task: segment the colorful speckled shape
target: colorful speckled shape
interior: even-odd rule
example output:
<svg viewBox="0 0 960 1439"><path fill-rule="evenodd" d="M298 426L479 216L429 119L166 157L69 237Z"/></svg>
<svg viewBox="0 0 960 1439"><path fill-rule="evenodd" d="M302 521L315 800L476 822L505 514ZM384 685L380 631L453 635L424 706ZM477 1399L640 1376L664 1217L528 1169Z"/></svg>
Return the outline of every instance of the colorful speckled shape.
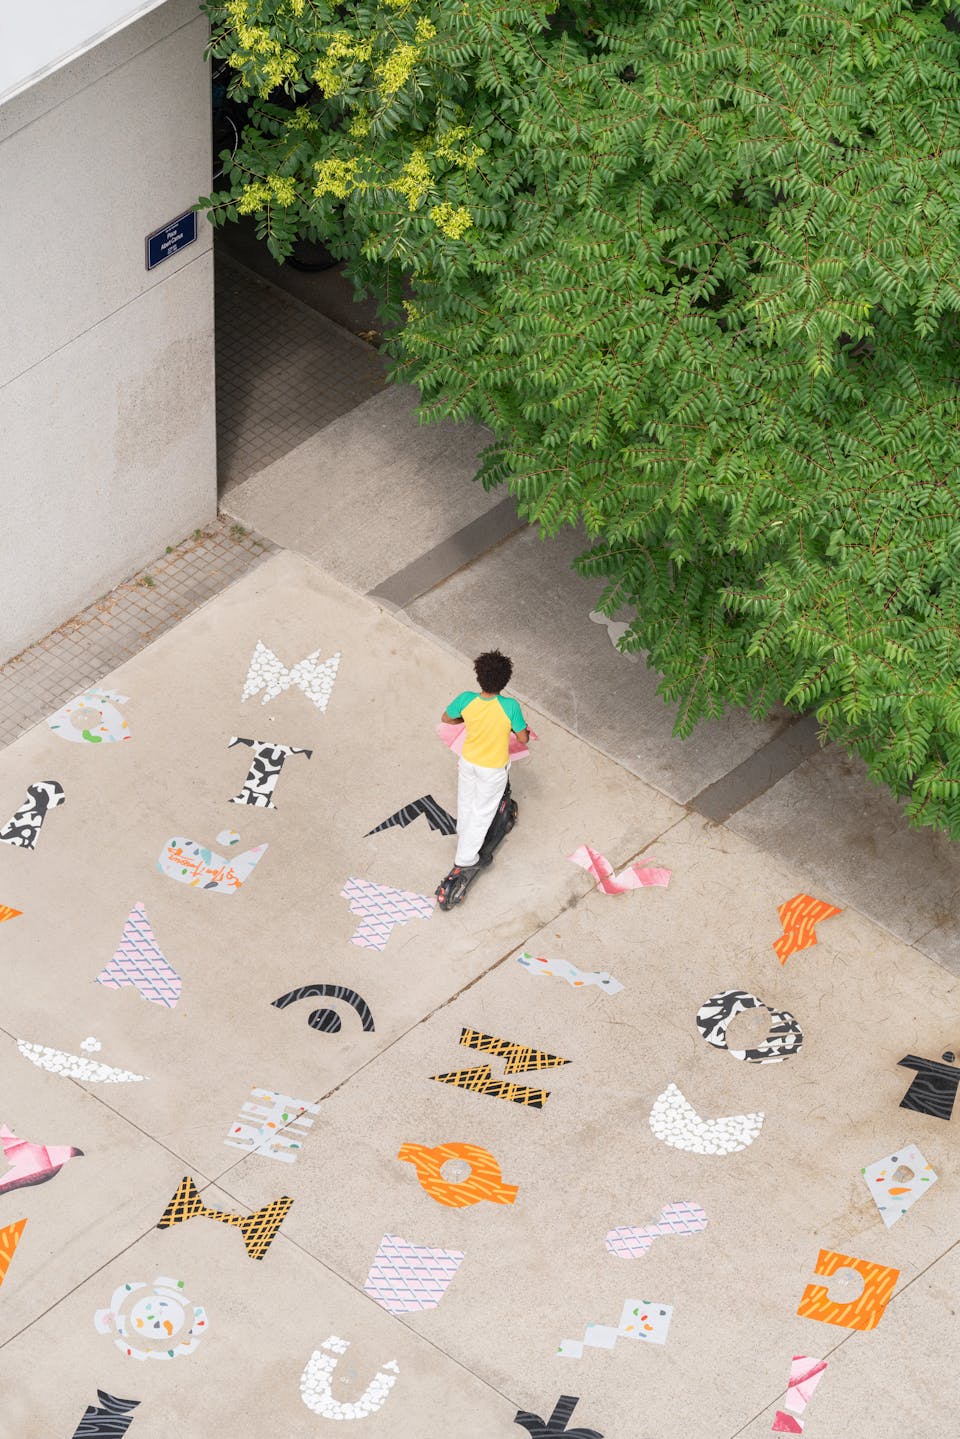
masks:
<svg viewBox="0 0 960 1439"><path fill-rule="evenodd" d="M127 697L105 689L91 689L75 697L48 719L47 723L51 730L64 740L95 745L125 741L131 738L127 722L115 706L127 703Z"/></svg>
<svg viewBox="0 0 960 1439"><path fill-rule="evenodd" d="M891 1227L937 1182L938 1176L915 1144L907 1144L895 1153L881 1159L862 1169L864 1180L886 1226Z"/></svg>
<svg viewBox="0 0 960 1439"><path fill-rule="evenodd" d="M188 1299L184 1291L184 1281L158 1275L151 1286L141 1280L120 1285L114 1292L109 1308L96 1311L93 1324L99 1333L113 1335L116 1347L127 1357L142 1361L164 1361L186 1356L195 1351L209 1327L205 1310Z"/></svg>
<svg viewBox="0 0 960 1439"><path fill-rule="evenodd" d="M229 859L187 838L173 837L166 841L157 861L158 870L175 881L187 886L220 893L235 894L249 878L269 846L265 842Z"/></svg>
<svg viewBox="0 0 960 1439"><path fill-rule="evenodd" d="M618 1325L610 1326L597 1323L588 1324L582 1340L561 1340L557 1355L567 1358L582 1358L586 1348L613 1349L618 1339L627 1339L661 1345L666 1343L673 1311L672 1306L644 1300L626 1299Z"/></svg>

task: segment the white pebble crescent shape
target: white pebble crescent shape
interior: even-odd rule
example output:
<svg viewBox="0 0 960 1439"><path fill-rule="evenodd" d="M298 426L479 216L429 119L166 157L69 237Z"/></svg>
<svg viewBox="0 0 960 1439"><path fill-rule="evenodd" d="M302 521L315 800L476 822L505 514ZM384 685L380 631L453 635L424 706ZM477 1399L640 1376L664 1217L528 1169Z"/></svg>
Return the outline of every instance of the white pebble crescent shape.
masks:
<svg viewBox="0 0 960 1439"><path fill-rule="evenodd" d="M728 1116L713 1120L705 1120L698 1115L675 1084L671 1083L655 1100L649 1116L649 1125L655 1136L668 1145L683 1151L707 1155L725 1155L745 1149L759 1136L764 1120L764 1114L760 1112Z"/></svg>

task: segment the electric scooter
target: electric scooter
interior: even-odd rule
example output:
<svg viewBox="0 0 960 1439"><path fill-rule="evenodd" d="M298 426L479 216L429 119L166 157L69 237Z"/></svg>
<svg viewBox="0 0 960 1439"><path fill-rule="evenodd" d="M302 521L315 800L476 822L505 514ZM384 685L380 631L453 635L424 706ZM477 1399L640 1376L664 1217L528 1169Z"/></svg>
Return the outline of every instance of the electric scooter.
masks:
<svg viewBox="0 0 960 1439"><path fill-rule="evenodd" d="M479 851L479 865L466 870L455 865L442 881L435 891L440 909L449 910L463 901L469 888L482 869L490 865L497 849L517 822L518 814L518 805L512 797L509 779Z"/></svg>

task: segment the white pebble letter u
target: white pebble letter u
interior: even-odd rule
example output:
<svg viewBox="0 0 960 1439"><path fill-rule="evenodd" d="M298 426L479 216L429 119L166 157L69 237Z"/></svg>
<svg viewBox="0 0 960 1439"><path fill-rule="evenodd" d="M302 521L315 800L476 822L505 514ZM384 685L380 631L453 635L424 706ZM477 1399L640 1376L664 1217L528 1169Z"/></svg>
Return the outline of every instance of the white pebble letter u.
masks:
<svg viewBox="0 0 960 1439"><path fill-rule="evenodd" d="M343 1404L334 1398L331 1389L331 1381L338 1362L348 1349L350 1343L336 1336L330 1336L311 1356L301 1375L300 1390L302 1401L312 1412L323 1418L333 1420L352 1420L366 1417L378 1411L383 1405L399 1374L399 1368L395 1360L388 1361L372 1380L358 1401Z"/></svg>

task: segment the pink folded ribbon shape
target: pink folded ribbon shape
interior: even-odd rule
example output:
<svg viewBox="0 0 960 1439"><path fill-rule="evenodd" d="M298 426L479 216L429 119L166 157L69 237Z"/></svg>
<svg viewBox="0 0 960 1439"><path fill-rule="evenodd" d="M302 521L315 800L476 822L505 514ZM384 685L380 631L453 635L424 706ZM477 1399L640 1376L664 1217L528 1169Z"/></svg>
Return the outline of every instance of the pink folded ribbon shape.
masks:
<svg viewBox="0 0 960 1439"><path fill-rule="evenodd" d="M771 1432L793 1434L802 1434L804 1426L804 1420L792 1417L803 1413L827 1366L827 1362L804 1355L794 1355L792 1361L785 1406L792 1414L780 1410L776 1412Z"/></svg>
<svg viewBox="0 0 960 1439"><path fill-rule="evenodd" d="M597 887L607 894L618 894L644 887L668 887L672 872L654 862L636 862L628 866L618 875L614 875L613 868L606 857L586 845L582 845L567 858L593 875L597 882Z"/></svg>

